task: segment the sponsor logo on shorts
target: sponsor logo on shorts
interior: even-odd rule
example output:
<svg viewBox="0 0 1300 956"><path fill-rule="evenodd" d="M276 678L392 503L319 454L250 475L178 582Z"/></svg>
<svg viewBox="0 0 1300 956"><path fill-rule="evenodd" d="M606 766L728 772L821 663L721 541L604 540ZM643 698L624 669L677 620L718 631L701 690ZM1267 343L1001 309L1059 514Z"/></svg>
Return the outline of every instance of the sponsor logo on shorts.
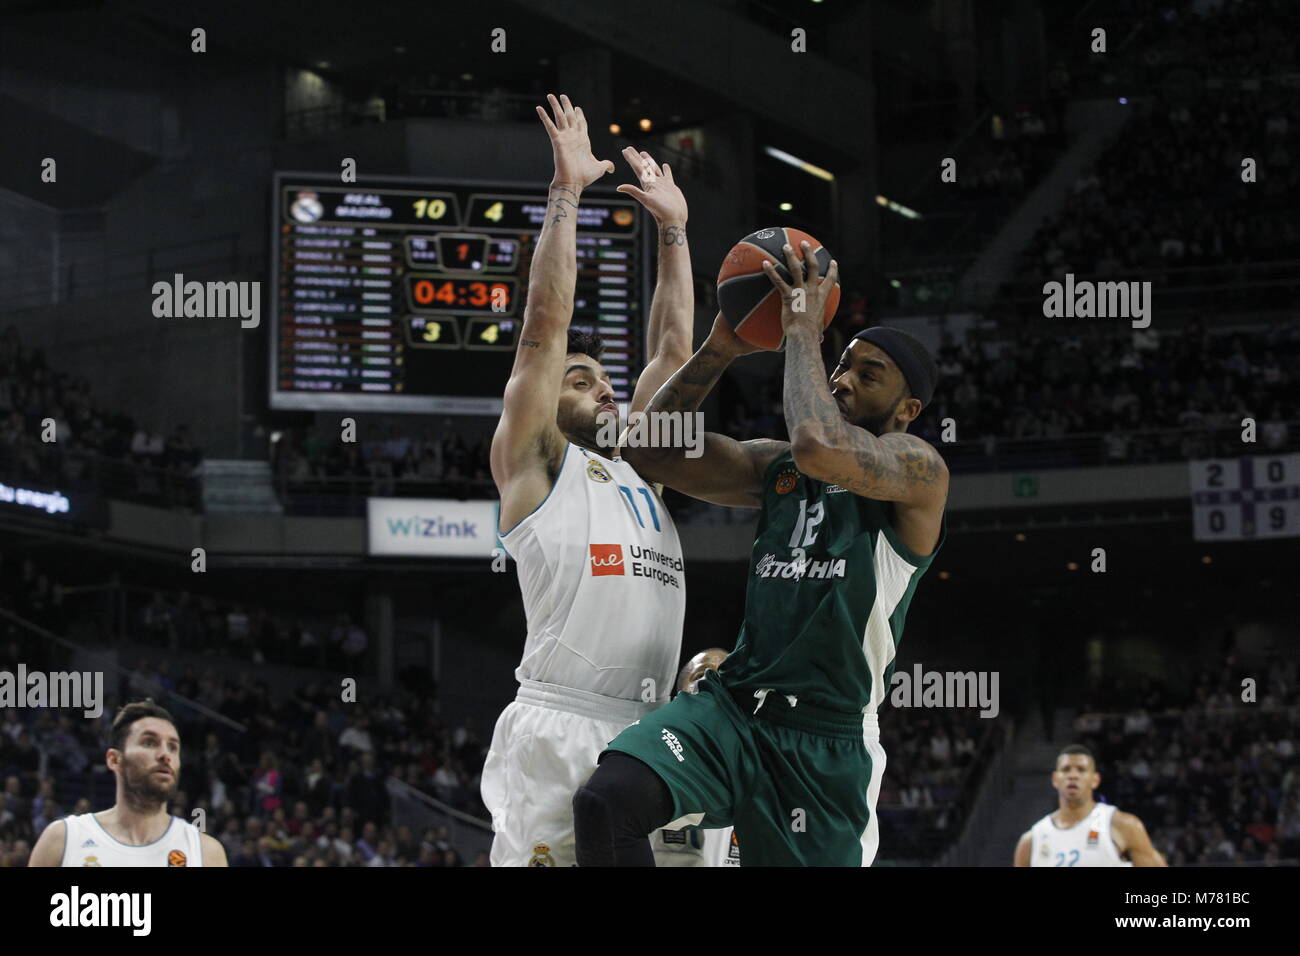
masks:
<svg viewBox="0 0 1300 956"><path fill-rule="evenodd" d="M828 579L843 579L846 574L846 559L841 558L837 559L813 560L807 559L787 561L777 561L775 554L767 553L755 565L755 576L762 578L811 579L815 580Z"/></svg>
<svg viewBox="0 0 1300 956"><path fill-rule="evenodd" d="M679 762L684 762L683 748L675 734L665 728L661 730L661 737L671 751Z"/></svg>
<svg viewBox="0 0 1300 956"><path fill-rule="evenodd" d="M185 853L180 850L173 850L169 852L167 859L168 863L168 867L187 867L187 857Z"/></svg>
<svg viewBox="0 0 1300 956"><path fill-rule="evenodd" d="M528 864L529 867L555 867L556 864L551 852L549 845L545 843L539 843L534 845L533 850L533 854Z"/></svg>
<svg viewBox="0 0 1300 956"><path fill-rule="evenodd" d="M618 544L589 544L591 572L592 576L617 575L625 575L622 546Z"/></svg>
<svg viewBox="0 0 1300 956"><path fill-rule="evenodd" d="M612 480L611 476L606 468L600 463L596 461L589 461L587 465L587 475L591 480L606 484Z"/></svg>

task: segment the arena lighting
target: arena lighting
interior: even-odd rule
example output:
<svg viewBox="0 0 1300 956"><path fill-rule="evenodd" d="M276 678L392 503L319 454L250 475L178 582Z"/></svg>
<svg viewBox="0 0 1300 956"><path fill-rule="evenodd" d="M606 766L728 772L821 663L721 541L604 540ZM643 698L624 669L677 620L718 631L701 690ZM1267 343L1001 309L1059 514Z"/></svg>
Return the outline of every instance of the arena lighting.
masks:
<svg viewBox="0 0 1300 956"><path fill-rule="evenodd" d="M877 204L887 208L891 211L910 219L917 219L922 218L920 213L916 211L891 200L882 195L877 195L876 200Z"/></svg>
<svg viewBox="0 0 1300 956"><path fill-rule="evenodd" d="M937 576L942 580L948 580L950 577L950 573L947 571L940 571Z"/></svg>
<svg viewBox="0 0 1300 956"><path fill-rule="evenodd" d="M890 284L891 288L897 288L901 287L901 282L897 279L890 279Z"/></svg>
<svg viewBox="0 0 1300 956"><path fill-rule="evenodd" d="M787 202L781 202L778 207L780 211L786 212L791 211L793 207L791 203Z"/></svg>
<svg viewBox="0 0 1300 956"><path fill-rule="evenodd" d="M272 431L269 437L270 444L275 444L279 442L283 436L282 437L282 432L277 430L278 431Z"/></svg>
<svg viewBox="0 0 1300 956"><path fill-rule="evenodd" d="M638 124L640 129L644 132L649 132L652 127L652 121L648 118L641 118Z"/></svg>
<svg viewBox="0 0 1300 956"><path fill-rule="evenodd" d="M330 61L320 61L315 65L319 69L330 69Z"/></svg>
<svg viewBox="0 0 1300 956"><path fill-rule="evenodd" d="M829 171L800 159L788 153L767 145L764 149L765 153L771 157L795 167L811 175L829 182L833 182L835 178L834 174Z"/></svg>
<svg viewBox="0 0 1300 956"><path fill-rule="evenodd" d="M1025 534L1022 532L1014 534L1014 539L1018 542L1025 542L1026 538Z"/></svg>
<svg viewBox="0 0 1300 956"><path fill-rule="evenodd" d="M619 135L621 132L621 128L620 124L616 123L611 123L609 126L609 132L614 135Z"/></svg>
<svg viewBox="0 0 1300 956"><path fill-rule="evenodd" d="M1067 565L1067 569L1071 571L1078 571L1079 565L1075 562L1069 562Z"/></svg>
<svg viewBox="0 0 1300 956"><path fill-rule="evenodd" d="M1212 563L1212 556L1206 555L1201 558L1201 562L1207 565Z"/></svg>

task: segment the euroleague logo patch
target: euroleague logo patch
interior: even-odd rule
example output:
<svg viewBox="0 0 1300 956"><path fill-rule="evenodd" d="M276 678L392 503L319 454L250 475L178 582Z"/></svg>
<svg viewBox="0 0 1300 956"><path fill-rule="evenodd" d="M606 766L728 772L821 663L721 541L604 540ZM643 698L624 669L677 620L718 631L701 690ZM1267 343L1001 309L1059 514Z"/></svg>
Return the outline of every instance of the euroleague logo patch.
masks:
<svg viewBox="0 0 1300 956"><path fill-rule="evenodd" d="M183 867L187 866L187 857L185 853L179 850L173 850L169 852L167 859L169 867Z"/></svg>
<svg viewBox="0 0 1300 956"><path fill-rule="evenodd" d="M797 482L798 470L792 467L787 467L779 473L775 483L774 489L778 495L783 495L787 494L795 488Z"/></svg>
<svg viewBox="0 0 1300 956"><path fill-rule="evenodd" d="M614 575L621 575L625 574L624 567L623 552L620 544L589 544L591 574L595 576Z"/></svg>

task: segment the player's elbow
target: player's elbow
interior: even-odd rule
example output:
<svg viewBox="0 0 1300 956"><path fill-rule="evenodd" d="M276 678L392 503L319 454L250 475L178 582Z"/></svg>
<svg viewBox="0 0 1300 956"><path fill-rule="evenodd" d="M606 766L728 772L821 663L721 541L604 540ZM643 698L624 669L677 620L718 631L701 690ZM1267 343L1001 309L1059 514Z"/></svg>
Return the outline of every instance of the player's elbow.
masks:
<svg viewBox="0 0 1300 956"><path fill-rule="evenodd" d="M797 426L791 433L791 452L796 468L802 473L810 477L822 479L828 468L834 452L831 438L821 426L809 424Z"/></svg>

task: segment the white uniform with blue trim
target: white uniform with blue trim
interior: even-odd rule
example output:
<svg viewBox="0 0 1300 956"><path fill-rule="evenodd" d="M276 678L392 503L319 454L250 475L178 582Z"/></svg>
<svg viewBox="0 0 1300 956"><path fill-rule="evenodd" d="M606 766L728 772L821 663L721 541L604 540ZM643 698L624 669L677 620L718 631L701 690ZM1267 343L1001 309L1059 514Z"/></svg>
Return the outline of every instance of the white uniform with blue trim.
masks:
<svg viewBox="0 0 1300 956"><path fill-rule="evenodd" d="M92 813L64 817L66 828L62 867L198 867L203 865L201 835L197 827L177 817L172 817L170 826L158 840L144 846L133 846L120 843L107 832Z"/></svg>
<svg viewBox="0 0 1300 956"><path fill-rule="evenodd" d="M572 797L594 771L599 754L620 731L669 701L678 667L685 602L684 566L677 531L654 486L642 480L630 465L568 443L555 484L541 505L500 538L516 565L527 621L527 637L518 670L519 694L498 718L482 776L481 794L493 820L492 866L574 866Z"/></svg>
<svg viewBox="0 0 1300 956"><path fill-rule="evenodd" d="M1131 862L1122 860L1111 833L1111 823L1117 808L1110 804L1097 803L1089 815L1068 829L1057 826L1050 813L1035 823L1031 829L1030 867L1109 867L1132 866Z"/></svg>

